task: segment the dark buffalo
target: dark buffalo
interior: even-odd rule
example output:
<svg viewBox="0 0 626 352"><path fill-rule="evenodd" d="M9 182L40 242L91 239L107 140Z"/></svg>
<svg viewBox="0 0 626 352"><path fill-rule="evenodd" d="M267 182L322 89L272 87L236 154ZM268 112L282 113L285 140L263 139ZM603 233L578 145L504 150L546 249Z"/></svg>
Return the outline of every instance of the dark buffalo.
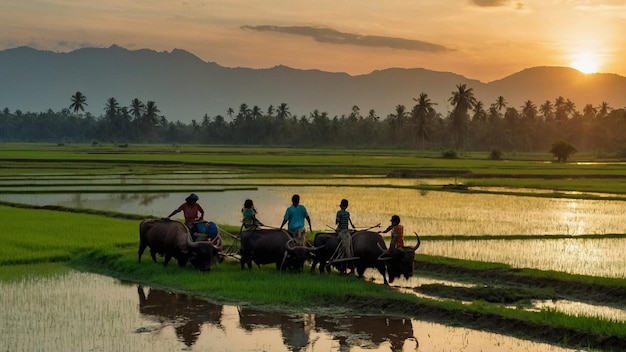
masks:
<svg viewBox="0 0 626 352"><path fill-rule="evenodd" d="M315 255L312 260L311 268L311 272L313 272L318 264L320 273L329 272L331 269L330 260L337 255L337 251L341 240L338 234L334 232L330 232L326 233L316 233L313 244L316 249L315 251ZM351 262L342 261L331 264L342 273L346 272L348 268L351 268L352 264Z"/></svg>
<svg viewBox="0 0 626 352"><path fill-rule="evenodd" d="M180 222L167 219L145 219L140 224L140 241L138 253L138 262L141 262L141 258L146 247L150 247L150 253L152 258L155 263L157 262L156 253L164 255L164 266L167 266L172 257L177 259L179 266L184 267L189 260L193 266L202 271L206 271L210 270L212 261L217 258L220 248L215 246L211 241L202 241L194 242L187 227Z"/></svg>
<svg viewBox="0 0 626 352"><path fill-rule="evenodd" d="M395 279L401 276L408 278L413 275L413 267L415 252L420 245L420 240L416 233L417 243L414 247L406 246L402 248L397 248L389 254L383 255L387 248L382 236L379 233L370 231L358 231L353 235L352 240L354 256L359 258L354 261L358 276L362 278L366 268L376 268L383 277L386 286ZM389 280L386 279L388 274Z"/></svg>
<svg viewBox="0 0 626 352"><path fill-rule="evenodd" d="M274 229L258 229L260 230L247 231L241 232L241 257L240 261L242 270L247 263L248 269L251 269L253 260L259 266L263 264L275 263L278 270L289 270L295 272L299 272L303 270L304 261L311 259L314 248L303 246L295 246L292 238L286 231Z"/></svg>

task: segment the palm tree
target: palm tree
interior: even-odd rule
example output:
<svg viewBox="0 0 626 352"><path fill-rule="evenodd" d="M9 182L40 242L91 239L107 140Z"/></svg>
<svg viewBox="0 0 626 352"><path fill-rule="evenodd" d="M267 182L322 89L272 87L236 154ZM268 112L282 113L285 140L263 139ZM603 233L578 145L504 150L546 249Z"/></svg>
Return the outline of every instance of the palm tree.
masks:
<svg viewBox="0 0 626 352"><path fill-rule="evenodd" d="M536 119L538 111L536 106L531 100L527 100L522 107L522 118L528 120L533 121Z"/></svg>
<svg viewBox="0 0 626 352"><path fill-rule="evenodd" d="M570 116L572 116L576 113L576 109L574 101L573 103L570 99L566 99L568 100L565 103L565 109L566 113Z"/></svg>
<svg viewBox="0 0 626 352"><path fill-rule="evenodd" d="M112 97L107 100L107 101L104 108L106 116L109 118L113 118L118 114L120 106L116 99Z"/></svg>
<svg viewBox="0 0 626 352"><path fill-rule="evenodd" d="M246 118L250 117L251 113L251 110L246 103L242 103L239 108L239 112L237 116L239 118Z"/></svg>
<svg viewBox="0 0 626 352"><path fill-rule="evenodd" d="M541 105L539 109L542 114L544 118L544 120L550 120L553 118L554 110L552 103L548 100L543 104Z"/></svg>
<svg viewBox="0 0 626 352"><path fill-rule="evenodd" d="M603 118L607 116L610 111L612 110L609 105L608 103L603 101L598 108L598 113L597 117L599 118Z"/></svg>
<svg viewBox="0 0 626 352"><path fill-rule="evenodd" d="M71 98L72 103L68 108L73 109L74 113L77 113L80 109L80 111L84 111L84 106L87 106L86 100L86 96L84 95L79 91L77 91Z"/></svg>
<svg viewBox="0 0 626 352"><path fill-rule="evenodd" d="M507 107L507 103L504 97L499 95L494 104L498 111L501 112L502 109Z"/></svg>
<svg viewBox="0 0 626 352"><path fill-rule="evenodd" d="M156 137L156 128L160 121L158 114L160 111L156 105L155 101L148 101L146 104L145 113L143 117L142 116L142 121L141 126L143 127L141 132L144 132L147 139L153 141Z"/></svg>
<svg viewBox="0 0 626 352"><path fill-rule="evenodd" d="M428 133L427 128L427 119L430 114L434 112L433 106L438 104L431 101L427 93L422 92L417 100L414 98L412 99L418 103L414 107L412 113L412 117L415 124L415 136L420 135L422 142L422 150L426 149L425 148L425 137Z"/></svg>
<svg viewBox="0 0 626 352"><path fill-rule="evenodd" d="M230 106L227 110L227 114L232 121L232 118L234 114L234 109L231 107Z"/></svg>
<svg viewBox="0 0 626 352"><path fill-rule="evenodd" d="M153 101L148 101L146 105L145 112L145 120L149 125L153 126L157 126L159 122L159 118L158 114L160 111L156 105L157 104Z"/></svg>
<svg viewBox="0 0 626 352"><path fill-rule="evenodd" d="M133 116L135 120L140 120L142 117L145 111L146 106L138 99L136 98L131 101L131 107L130 112L132 116Z"/></svg>
<svg viewBox="0 0 626 352"><path fill-rule="evenodd" d="M263 111L256 105L255 105L250 112L251 118L256 120L257 119L261 118L263 115Z"/></svg>
<svg viewBox="0 0 626 352"><path fill-rule="evenodd" d="M560 96L556 98L554 106L555 108L555 119L558 121L563 121L567 119L567 115L565 99L561 96Z"/></svg>
<svg viewBox="0 0 626 352"><path fill-rule="evenodd" d="M448 100L454 107L451 116L452 130L453 130L455 146L456 149L465 144L467 124L469 117L468 111L472 109L476 105L477 101L474 96L472 88L467 88L466 84L457 84L457 90L452 92L452 97Z"/></svg>
<svg viewBox="0 0 626 352"><path fill-rule="evenodd" d="M289 118L291 116L291 112L289 112L289 108L287 104L286 103L282 103L278 106L277 111L277 117L282 120L285 119Z"/></svg>
<svg viewBox="0 0 626 352"><path fill-rule="evenodd" d="M597 109L591 104L586 104L584 108L583 109L583 117L588 120L591 120L595 118L597 114Z"/></svg>
<svg viewBox="0 0 626 352"><path fill-rule="evenodd" d="M360 108L356 105L354 105L351 110L350 118L354 120L361 118L360 113Z"/></svg>
<svg viewBox="0 0 626 352"><path fill-rule="evenodd" d="M472 121L478 121L485 122L487 118L487 113L484 108L484 105L482 101L477 101L473 109L472 108L473 113L472 117Z"/></svg>
<svg viewBox="0 0 626 352"><path fill-rule="evenodd" d="M402 140L404 136L403 132L405 128L406 124L406 116L407 114L405 105L400 104L395 107L395 114L388 115L387 121L389 121L391 133L391 139L396 141L400 145L402 144Z"/></svg>

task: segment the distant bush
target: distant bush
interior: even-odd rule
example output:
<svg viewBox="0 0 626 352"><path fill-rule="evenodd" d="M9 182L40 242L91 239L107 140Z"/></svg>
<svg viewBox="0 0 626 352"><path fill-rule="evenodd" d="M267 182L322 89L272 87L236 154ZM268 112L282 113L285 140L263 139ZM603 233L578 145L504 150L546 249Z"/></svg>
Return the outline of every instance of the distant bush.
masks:
<svg viewBox="0 0 626 352"><path fill-rule="evenodd" d="M559 162L567 162L567 161L571 155L577 152L577 150L574 146L567 142L563 141L556 141L552 146L550 151L557 160Z"/></svg>
<svg viewBox="0 0 626 352"><path fill-rule="evenodd" d="M491 150L491 151L489 155L489 159L492 160L501 160L502 158L502 152L499 150L495 149Z"/></svg>
<svg viewBox="0 0 626 352"><path fill-rule="evenodd" d="M454 150L446 150L442 152L442 158L447 159L454 159L458 158L457 152Z"/></svg>

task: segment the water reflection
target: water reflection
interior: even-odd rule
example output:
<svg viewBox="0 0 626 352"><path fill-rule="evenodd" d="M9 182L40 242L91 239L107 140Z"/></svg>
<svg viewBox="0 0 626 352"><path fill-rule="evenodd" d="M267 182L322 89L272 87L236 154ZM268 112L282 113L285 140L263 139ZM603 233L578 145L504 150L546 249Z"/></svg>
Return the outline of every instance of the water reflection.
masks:
<svg viewBox="0 0 626 352"><path fill-rule="evenodd" d="M238 307L239 319L240 326L244 329L249 332L260 329L272 328L276 328L280 329L283 342L291 351L300 351L305 349L310 344L309 335L311 328L310 319L310 315L296 316L292 316L269 312L262 311L244 307Z"/></svg>
<svg viewBox="0 0 626 352"><path fill-rule="evenodd" d="M419 345L414 334L412 321L408 319L389 318L374 316L362 316L330 317L320 316L315 318L315 322L316 330L326 332L339 342L339 350L344 351L350 350L350 346L357 345L364 348L371 349L380 348L387 345L391 351L402 351L406 349L416 349Z"/></svg>
<svg viewBox="0 0 626 352"><path fill-rule="evenodd" d="M163 324L164 323L173 325L177 336L187 347L192 346L197 340L200 334L200 329L203 324L208 323L220 326L222 315L222 306L213 304L202 300L196 299L185 294L171 292L155 289L148 289L148 294L146 295L143 286L137 286L139 298L139 309L140 313ZM148 331L151 329L140 329L137 331Z"/></svg>
<svg viewBox="0 0 626 352"><path fill-rule="evenodd" d="M22 280L0 281L0 330L2 334L1 350L14 352L47 351L149 351L153 352L186 350L209 351L353 351L361 350L378 351L544 351L559 352L572 350L502 335L414 320L389 317L351 316L324 316L313 314L284 314L261 311L253 308L214 304L183 294L121 283L112 278L69 270L57 275L41 277L34 271Z"/></svg>

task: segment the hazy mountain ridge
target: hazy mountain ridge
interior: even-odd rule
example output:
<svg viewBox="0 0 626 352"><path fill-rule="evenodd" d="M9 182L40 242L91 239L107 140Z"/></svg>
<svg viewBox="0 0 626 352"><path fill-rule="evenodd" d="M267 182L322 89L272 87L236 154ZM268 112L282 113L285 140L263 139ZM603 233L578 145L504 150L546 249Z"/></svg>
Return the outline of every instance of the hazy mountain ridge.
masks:
<svg viewBox="0 0 626 352"><path fill-rule="evenodd" d="M560 67L543 67L529 68L488 84L453 73L433 71L421 68L406 69L392 68L357 76L316 70L299 70L280 65L267 69L227 68L212 62L205 62L187 51L176 49L170 52L157 52L149 49L129 50L116 46L106 48L86 48L67 53L58 53L22 47L0 51L0 109L40 112L50 109L57 111L70 106L70 97L78 90L88 97L86 110L97 116L103 113L106 100L111 97L116 98L121 106L129 106L132 99L137 98L145 102L152 99L168 120L189 123L192 119L201 120L205 113L212 117L218 114L225 116L229 107L237 111L242 102L251 107L258 105L264 112L271 104L275 107L284 102L295 115L308 115L316 109L331 116L349 114L354 105L359 107L362 115L367 115L371 108L382 118L393 112L397 105L402 104L410 111L420 93L425 92L437 105L436 110L444 115L450 110L449 99L459 83L474 89L475 95L487 107L502 95L511 107L519 108L526 100L531 100L538 106L548 100L553 102L559 95L574 102L579 111L588 103L597 106L605 100L613 108L626 107L626 78L615 74L599 74L585 75L573 69Z"/></svg>

